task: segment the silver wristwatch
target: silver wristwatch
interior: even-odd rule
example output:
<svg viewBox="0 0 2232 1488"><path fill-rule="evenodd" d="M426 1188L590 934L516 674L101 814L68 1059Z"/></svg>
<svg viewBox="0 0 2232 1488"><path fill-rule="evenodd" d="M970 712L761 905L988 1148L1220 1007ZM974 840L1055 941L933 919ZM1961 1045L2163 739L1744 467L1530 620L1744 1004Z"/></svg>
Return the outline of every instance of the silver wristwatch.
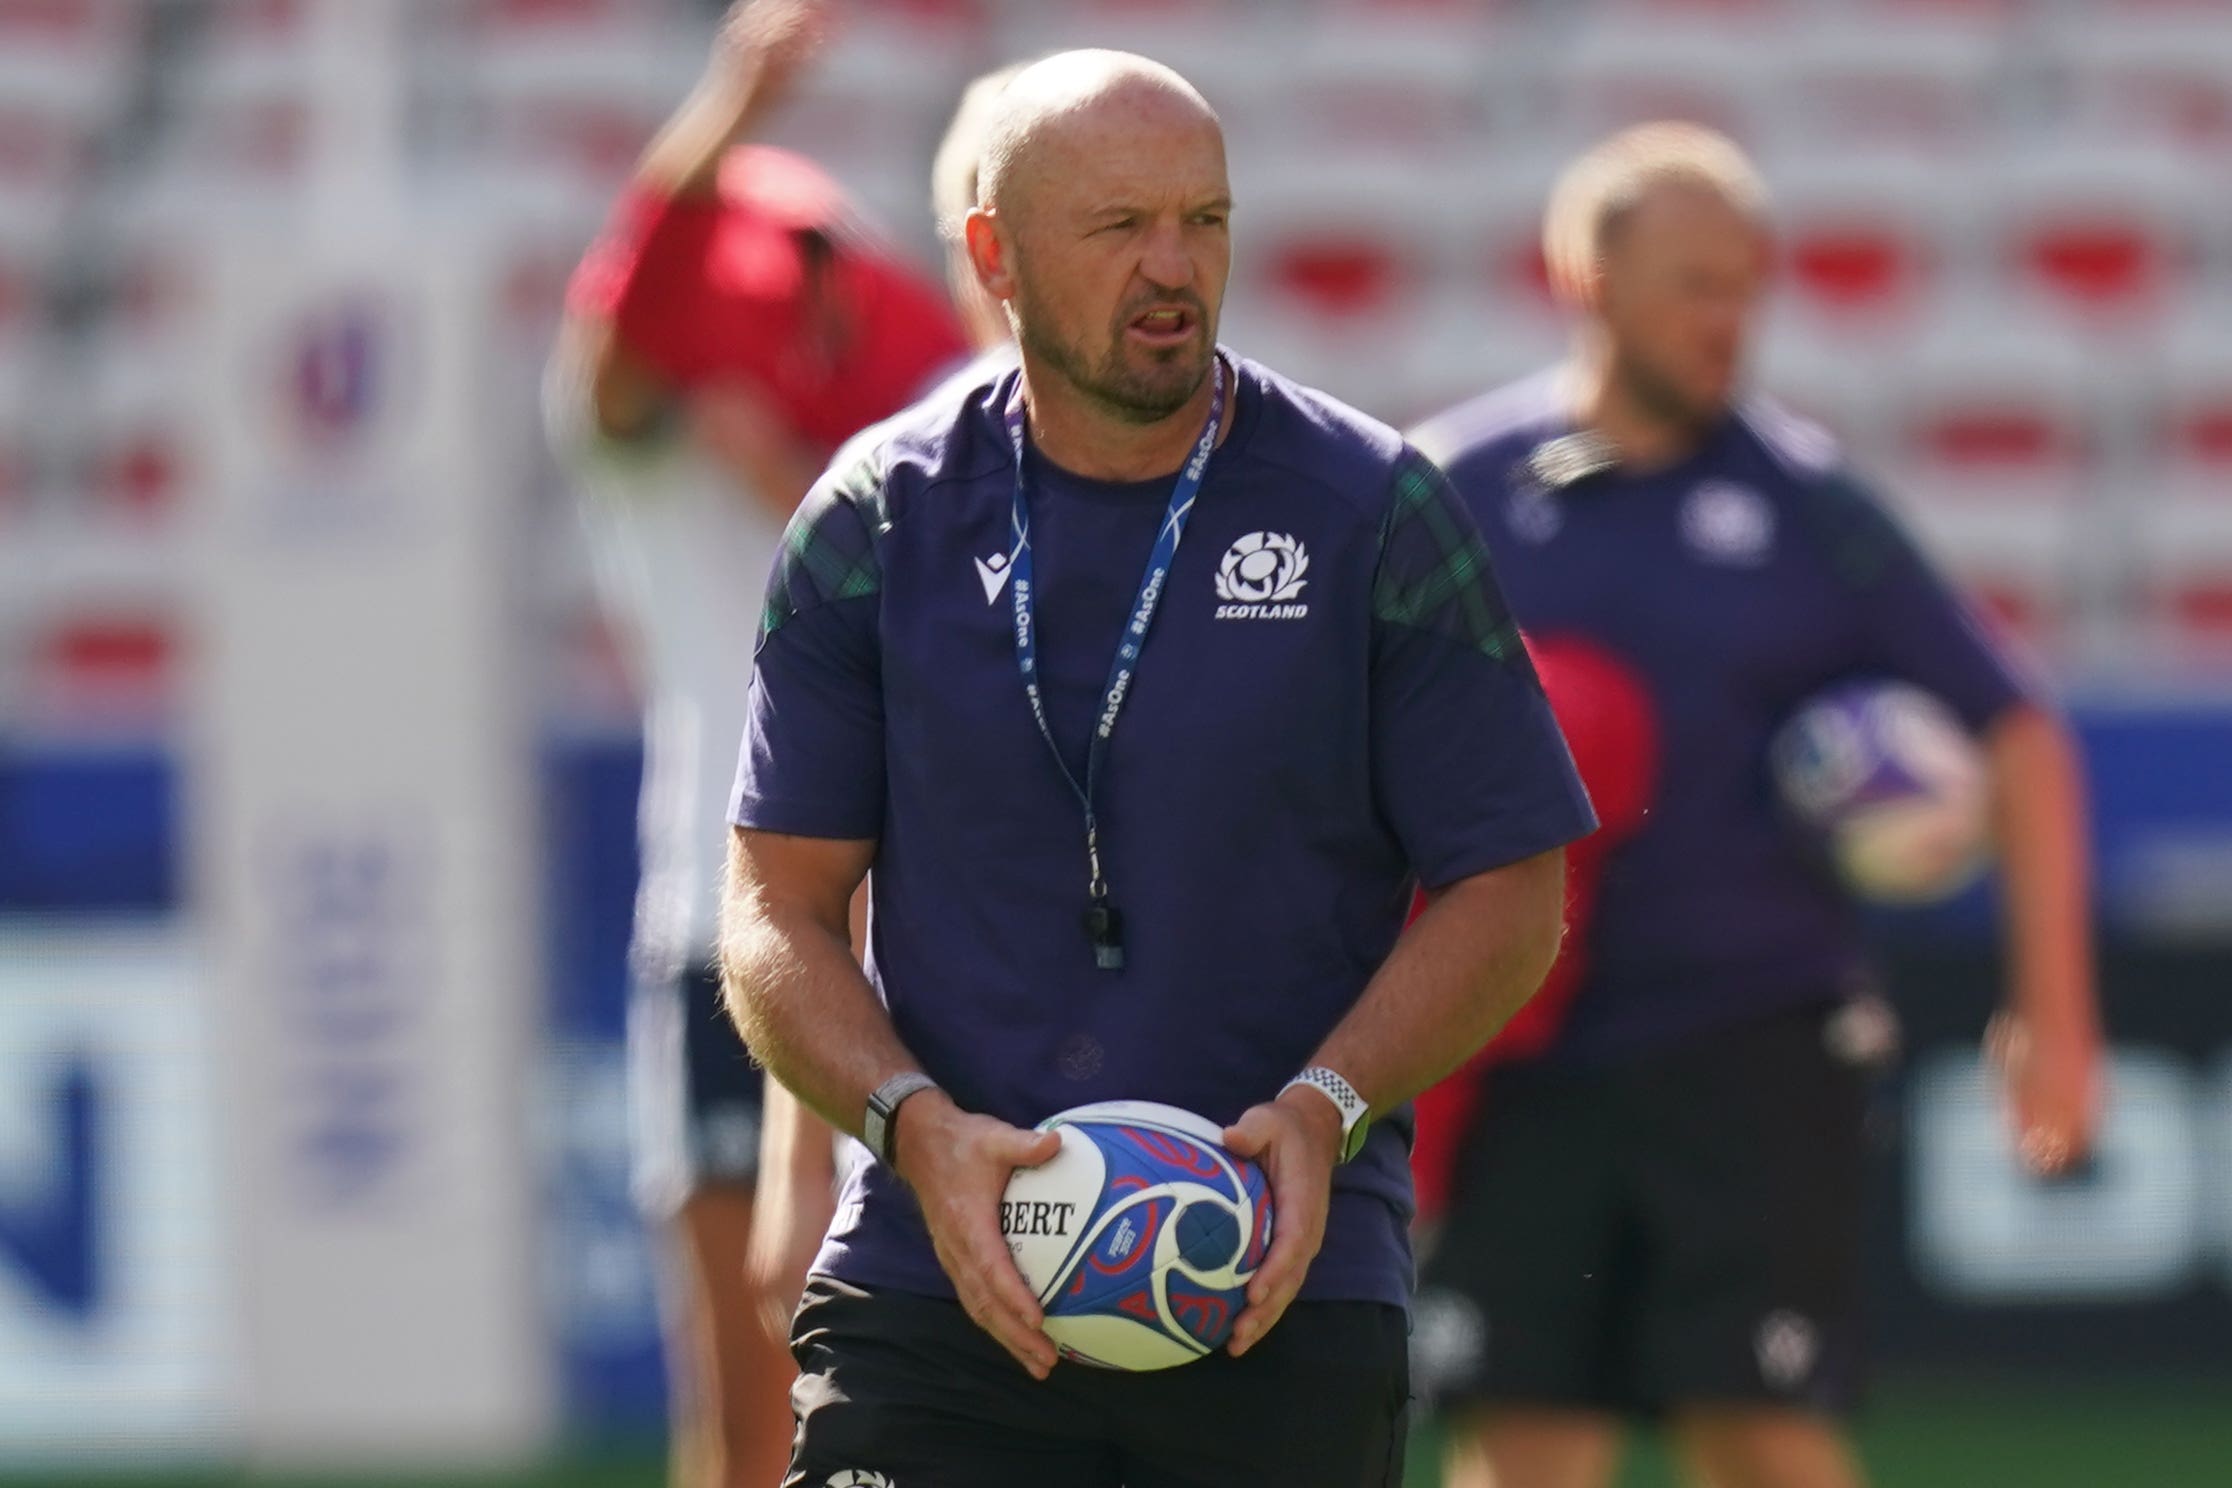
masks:
<svg viewBox="0 0 2232 1488"><path fill-rule="evenodd" d="M868 1098L862 1130L862 1140L877 1161L889 1165L892 1160L890 1142L894 1119L902 1102L923 1090L935 1087L936 1081L920 1071L910 1071L892 1077L879 1086Z"/></svg>
<svg viewBox="0 0 2232 1488"><path fill-rule="evenodd" d="M1370 1124L1369 1105L1339 1072L1323 1066L1311 1066L1303 1070L1283 1087L1280 1093L1299 1085L1316 1089L1333 1102L1341 1118L1341 1142L1337 1160L1347 1162L1362 1148Z"/></svg>

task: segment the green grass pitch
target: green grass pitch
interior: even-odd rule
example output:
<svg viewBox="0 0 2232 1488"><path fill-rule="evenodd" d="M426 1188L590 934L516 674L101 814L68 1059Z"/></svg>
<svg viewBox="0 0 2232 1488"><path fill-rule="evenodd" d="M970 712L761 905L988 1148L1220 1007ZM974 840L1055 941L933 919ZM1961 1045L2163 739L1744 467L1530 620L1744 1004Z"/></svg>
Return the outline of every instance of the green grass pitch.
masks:
<svg viewBox="0 0 2232 1488"><path fill-rule="evenodd" d="M1988 1388L1971 1384L1885 1389L1863 1418L1858 1433L1869 1471L1878 1488L2211 1488L2232 1484L2232 1378L2213 1384L2184 1380L2159 1386ZM654 1448L586 1453L530 1475L470 1477L311 1478L178 1473L131 1476L0 1473L0 1485L47 1488L365 1488L664 1488L664 1470ZM1632 1453L1618 1488L1677 1488L1680 1480L1654 1442L1643 1439ZM1431 1426L1416 1437L1406 1488L1437 1488L1438 1443Z"/></svg>

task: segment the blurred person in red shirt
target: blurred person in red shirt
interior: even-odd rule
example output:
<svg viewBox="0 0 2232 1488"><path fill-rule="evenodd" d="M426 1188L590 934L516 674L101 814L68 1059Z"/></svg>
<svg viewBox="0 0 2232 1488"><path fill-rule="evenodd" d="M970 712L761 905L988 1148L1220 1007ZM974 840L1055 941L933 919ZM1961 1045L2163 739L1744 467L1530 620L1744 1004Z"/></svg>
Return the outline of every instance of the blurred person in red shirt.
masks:
<svg viewBox="0 0 2232 1488"><path fill-rule="evenodd" d="M899 410L967 356L968 339L936 284L877 237L828 174L802 156L750 142L823 40L827 8L810 0L745 0L729 9L703 78L653 141L573 278L547 406L555 444L579 476L596 577L646 696L645 775L638 816L643 869L638 892L628 1024L636 1198L671 1238L671 1270L664 1304L673 1384L673 1481L688 1488L757 1488L780 1477L790 1444L788 1317L797 1300L798 1231L827 1223L833 1163L829 1131L762 1082L723 1008L713 952L728 792L744 720L761 595L788 517L839 445L858 430ZM762 1183L782 1190L770 1213L755 1215ZM763 1152L781 1154L781 1171L763 1172Z"/></svg>
<svg viewBox="0 0 2232 1488"><path fill-rule="evenodd" d="M835 1191L831 1155L837 1134L777 1081L766 1085L757 1210L747 1271L768 1327L785 1332L834 1211ZM982 361L1015 359L1016 351L1004 308L985 292L967 258L960 225L975 203L983 136L1000 89L1025 65L1016 62L980 76L966 88L932 162L931 197L940 236L946 247L948 285L956 312L978 357L955 376L970 376ZM854 940L865 945L865 892L854 905Z"/></svg>

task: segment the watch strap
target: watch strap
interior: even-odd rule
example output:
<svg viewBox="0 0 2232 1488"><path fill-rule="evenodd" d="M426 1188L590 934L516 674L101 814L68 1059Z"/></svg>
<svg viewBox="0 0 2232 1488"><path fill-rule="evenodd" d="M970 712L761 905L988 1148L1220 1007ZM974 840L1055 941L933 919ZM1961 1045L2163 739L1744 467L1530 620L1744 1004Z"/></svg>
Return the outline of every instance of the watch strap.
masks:
<svg viewBox="0 0 2232 1488"><path fill-rule="evenodd" d="M879 1086L868 1098L861 1136L862 1140L876 1160L887 1165L891 1164L891 1138L897 1109L908 1097L935 1086L936 1082L921 1071L910 1071L892 1077Z"/></svg>
<svg viewBox="0 0 2232 1488"><path fill-rule="evenodd" d="M1338 1159L1345 1163L1360 1150L1369 1127L1369 1105L1345 1078L1325 1065L1304 1068L1281 1091L1300 1085L1316 1089L1334 1103L1341 1120L1341 1142Z"/></svg>

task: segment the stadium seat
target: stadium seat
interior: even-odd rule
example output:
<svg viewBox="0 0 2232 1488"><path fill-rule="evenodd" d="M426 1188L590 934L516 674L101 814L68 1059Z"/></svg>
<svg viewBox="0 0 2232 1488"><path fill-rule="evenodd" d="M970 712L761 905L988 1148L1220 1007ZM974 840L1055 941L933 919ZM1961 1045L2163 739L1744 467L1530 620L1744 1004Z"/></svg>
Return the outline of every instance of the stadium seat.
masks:
<svg viewBox="0 0 2232 1488"><path fill-rule="evenodd" d="M1485 296L1505 314L1563 318L1554 304L1542 247L1543 218L1552 186L1570 158L1565 152L1538 148L1471 151L1421 189L1417 211L1423 228L1436 245L1437 280L1459 295Z"/></svg>
<svg viewBox="0 0 2232 1488"><path fill-rule="evenodd" d="M1931 504L1992 502L2069 505L2083 500L2100 450L2099 413L2105 380L2079 347L2065 338L2023 326L1981 305L1965 316L1949 316L1897 362L1885 393L1884 450L1902 482Z"/></svg>
<svg viewBox="0 0 2232 1488"><path fill-rule="evenodd" d="M1295 52L1285 85L1275 92L1281 131L1290 140L1321 140L1349 144L1381 142L1435 149L1477 138L1486 120L1494 55L1487 26L1439 9L1408 11L1389 7L1376 12L1340 13L1310 29Z"/></svg>
<svg viewBox="0 0 2232 1488"><path fill-rule="evenodd" d="M27 336L37 315L39 288L47 263L40 236L27 231L11 231L8 224L0 221L0 346L6 346L12 338Z"/></svg>
<svg viewBox="0 0 2232 1488"><path fill-rule="evenodd" d="M1583 19L1570 38L1539 48L1548 122L1561 135L1582 144L1632 124L1663 119L1681 119L1713 126L1750 145L1768 136L1764 81L1775 74L1792 30L1779 10L1733 15L1718 11L1675 15L1643 10L1603 12Z"/></svg>
<svg viewBox="0 0 2232 1488"><path fill-rule="evenodd" d="M2158 327L2179 296L2197 283L2207 246L2206 212L2222 186L2154 149L2068 148L2016 157L1979 174L1976 184L1984 202L1986 249L1990 260L2033 312L2048 315L2074 331L2104 334L2145 333Z"/></svg>
<svg viewBox="0 0 2232 1488"><path fill-rule="evenodd" d="M0 95L9 114L38 118L77 134L113 122L121 109L135 63L147 7L132 0L15 0L0 4Z"/></svg>
<svg viewBox="0 0 2232 1488"><path fill-rule="evenodd" d="M1818 333L1877 340L1914 335L1934 299L1948 291L1963 258L1962 216L1940 173L1912 156L1799 151L1780 154L1767 161L1777 253L1776 299Z"/></svg>
<svg viewBox="0 0 2232 1488"><path fill-rule="evenodd" d="M190 307L201 277L200 238L191 228L209 211L212 182L174 177L167 181L152 178L103 193L82 223L84 245L74 266L83 279L87 334L162 337L174 331Z"/></svg>
<svg viewBox="0 0 2232 1488"><path fill-rule="evenodd" d="M21 107L0 93L0 212L35 214L72 196L92 157L92 137L87 127L56 114Z"/></svg>
<svg viewBox="0 0 2232 1488"><path fill-rule="evenodd" d="M1681 20L1703 20L1711 22L1743 22L1765 18L1777 20L1807 4L1810 0L1594 0L1599 7L1615 15L1623 12L1648 18L1659 17Z"/></svg>
<svg viewBox="0 0 2232 1488"><path fill-rule="evenodd" d="M288 93L299 86L311 43L310 8L300 0L219 0L210 8L210 23L188 66L199 89L225 95Z"/></svg>
<svg viewBox="0 0 2232 1488"><path fill-rule="evenodd" d="M35 476L30 433L33 415L25 396L31 374L31 353L28 336L0 325L0 534L5 534L26 515L32 501L32 487ZM0 536L0 549L11 545L6 536ZM6 622L6 614L0 611L0 622Z"/></svg>
<svg viewBox="0 0 2232 1488"><path fill-rule="evenodd" d="M2145 646L2172 650L2180 659L2221 661L2232 657L2232 503L2219 499L2166 500L2149 505L2139 529L2134 581Z"/></svg>
<svg viewBox="0 0 2232 1488"><path fill-rule="evenodd" d="M1235 276L1287 314L1341 323L1349 333L1389 324L1387 317L1411 309L1433 284L1445 235L1438 219L1423 209L1426 182L1447 177L1432 163L1413 160L1404 168L1387 156L1360 154L1293 160L1255 174L1236 219Z"/></svg>
<svg viewBox="0 0 2232 1488"><path fill-rule="evenodd" d="M469 95L487 114L492 141L503 158L527 159L542 155L572 156L583 169L616 183L656 127L696 79L705 62L706 35L655 23L660 15L641 0L482 0L463 35Z"/></svg>
<svg viewBox="0 0 2232 1488"><path fill-rule="evenodd" d="M2008 27L1997 13L1969 9L1862 6L1819 10L1788 39L1768 89L1777 136L1833 142L1839 147L1902 147L1942 158L1943 150L1966 147L1986 137L2001 113L2011 64Z"/></svg>
<svg viewBox="0 0 2232 1488"><path fill-rule="evenodd" d="M186 446L180 431L183 398L179 390L185 358L181 345L123 333L100 337L88 347L87 379L76 400L78 415L71 426L73 448L67 455L67 468L89 521L129 527L159 524L174 516L186 484Z"/></svg>
<svg viewBox="0 0 2232 1488"><path fill-rule="evenodd" d="M177 124L159 138L166 167L203 182L286 187L309 165L311 113L305 93L314 58L308 6L283 0L223 0L212 9L210 26L199 48L177 55L178 74L172 86L178 112Z"/></svg>
<svg viewBox="0 0 2232 1488"><path fill-rule="evenodd" d="M1169 64L1188 78L1221 114L1234 141L1277 131L1297 30L1272 8L1253 6L1242 0L1076 0L1063 4L1045 4L1038 0L1000 0L990 34L998 39L995 55L982 59L985 65L1076 47L1109 47L1137 52Z"/></svg>
<svg viewBox="0 0 2232 1488"><path fill-rule="evenodd" d="M172 627L163 613L127 607L105 610L79 604L55 617L37 636L27 662L21 705L24 717L37 727L77 735L115 731L141 733L164 722L177 695L179 658Z"/></svg>
<svg viewBox="0 0 2232 1488"><path fill-rule="evenodd" d="M2214 380L2173 384L2160 408L2160 421L2154 432L2173 485L2204 493L2232 505L2232 378L2220 367Z"/></svg>
<svg viewBox="0 0 2232 1488"><path fill-rule="evenodd" d="M879 87L903 94L911 89L934 95L932 101L951 101L949 86L973 72L983 57L986 40L980 11L912 0L880 0L874 4L839 6L832 42L816 60L808 86L830 81L855 94Z"/></svg>
<svg viewBox="0 0 2232 1488"><path fill-rule="evenodd" d="M2232 28L2217 7L2140 8L2080 5L2064 8L2044 30L2044 62L2059 94L2058 107L2069 125L2098 138L2169 146L2216 159L2232 140Z"/></svg>

